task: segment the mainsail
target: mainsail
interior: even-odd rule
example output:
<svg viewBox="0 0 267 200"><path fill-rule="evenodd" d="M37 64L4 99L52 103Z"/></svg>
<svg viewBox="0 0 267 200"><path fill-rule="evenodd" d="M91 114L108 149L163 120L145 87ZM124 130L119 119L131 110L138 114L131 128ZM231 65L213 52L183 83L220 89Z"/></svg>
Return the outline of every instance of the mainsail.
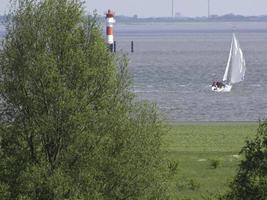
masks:
<svg viewBox="0 0 267 200"><path fill-rule="evenodd" d="M234 36L232 39L230 51L227 64L223 78L223 81L226 81L227 79L230 66L232 54L233 48L233 44Z"/></svg>
<svg viewBox="0 0 267 200"><path fill-rule="evenodd" d="M234 33L233 36L230 51L228 60L224 75L223 80L224 81L228 80L230 84L238 83L239 82L244 80L245 73L246 69L245 59L244 58L243 53L240 47L240 45ZM231 69L230 73L229 70L229 69Z"/></svg>

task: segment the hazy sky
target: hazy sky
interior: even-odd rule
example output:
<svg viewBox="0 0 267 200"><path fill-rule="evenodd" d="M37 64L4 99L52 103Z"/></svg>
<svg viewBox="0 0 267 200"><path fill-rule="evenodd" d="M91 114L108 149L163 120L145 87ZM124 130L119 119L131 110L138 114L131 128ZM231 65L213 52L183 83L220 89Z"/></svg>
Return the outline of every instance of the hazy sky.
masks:
<svg viewBox="0 0 267 200"><path fill-rule="evenodd" d="M171 16L171 5L172 0L86 0L86 9L89 11L93 11L95 8L101 16L109 7L114 10L117 15L124 15L131 16L136 14L140 17L163 16ZM246 15L267 15L267 0L210 0L211 4L211 14L217 14L221 15L230 13ZM174 12L179 12L185 16L207 16L207 4L208 0L174 0ZM1 14L8 11L8 4L9 0L0 0L0 12Z"/></svg>

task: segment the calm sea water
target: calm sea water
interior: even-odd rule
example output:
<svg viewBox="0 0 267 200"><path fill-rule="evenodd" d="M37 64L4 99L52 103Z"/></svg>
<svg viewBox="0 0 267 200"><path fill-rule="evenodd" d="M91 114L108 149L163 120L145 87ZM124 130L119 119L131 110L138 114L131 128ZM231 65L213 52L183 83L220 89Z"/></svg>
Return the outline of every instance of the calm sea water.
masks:
<svg viewBox="0 0 267 200"><path fill-rule="evenodd" d="M130 64L130 72L133 78L134 84L134 91L139 99L146 100L157 103L162 112L168 120L181 122L188 121L195 122L218 121L255 121L267 117L267 22L240 22L238 23L177 23L127 24L116 24L115 29L115 36L117 43L117 49L120 49L129 54ZM215 93L211 91L209 86L213 80L221 80L223 76L229 53L233 29L239 39L243 50L247 65L247 70L244 82L234 85L230 93ZM130 40L134 41L135 52L130 54Z"/></svg>
<svg viewBox="0 0 267 200"><path fill-rule="evenodd" d="M115 36L117 43L117 48L128 54L130 61L130 72L133 78L134 85L133 89L139 99L157 103L165 118L172 121L183 122L232 121L255 121L267 117L267 22L240 22L238 23L158 23L134 24L116 24L115 29ZM235 30L244 53L247 65L247 70L244 82L234 85L230 93L215 93L211 91L209 86L213 80L221 80L223 75L228 57L233 30ZM130 41L134 41L135 49L135 53L130 53ZM0 26L0 35L3 35L3 28Z"/></svg>

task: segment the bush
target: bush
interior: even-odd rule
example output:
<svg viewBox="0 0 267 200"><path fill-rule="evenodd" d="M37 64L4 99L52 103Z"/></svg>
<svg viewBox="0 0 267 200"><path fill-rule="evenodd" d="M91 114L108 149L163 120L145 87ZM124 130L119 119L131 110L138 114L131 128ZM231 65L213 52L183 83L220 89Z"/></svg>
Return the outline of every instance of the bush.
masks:
<svg viewBox="0 0 267 200"><path fill-rule="evenodd" d="M218 168L220 164L220 160L216 159L211 159L210 162L210 164L213 169L217 169Z"/></svg>
<svg viewBox="0 0 267 200"><path fill-rule="evenodd" d="M200 187L200 183L193 179L185 178L180 178L182 179L178 182L177 182L176 186L178 190L198 190Z"/></svg>
<svg viewBox="0 0 267 200"><path fill-rule="evenodd" d="M238 170L233 182L231 184L229 193L222 197L222 199L237 200L244 199L248 200L251 199L263 200L267 198L267 138L267 121L259 122L259 125L256 138L253 140L247 141L245 146L241 149L241 154L244 154L245 158L241 163Z"/></svg>
<svg viewBox="0 0 267 200"><path fill-rule="evenodd" d="M168 161L168 170L170 175L175 175L177 172L179 164L177 161Z"/></svg>

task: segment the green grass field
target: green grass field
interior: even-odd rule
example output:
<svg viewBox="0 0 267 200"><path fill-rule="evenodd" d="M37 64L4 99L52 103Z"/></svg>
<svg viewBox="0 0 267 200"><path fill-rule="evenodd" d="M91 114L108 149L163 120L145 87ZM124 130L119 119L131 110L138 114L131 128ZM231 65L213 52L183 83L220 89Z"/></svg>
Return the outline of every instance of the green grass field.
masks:
<svg viewBox="0 0 267 200"><path fill-rule="evenodd" d="M202 199L202 197L208 197L215 193L223 193L227 190L227 186L234 176L237 169L238 164L242 158L238 155L246 140L253 138L256 134L258 123L212 123L208 124L179 124L171 125L169 132L164 136L164 145L163 149L165 158L167 158L170 163L179 163L176 172L171 175L171 185L169 189L173 199Z"/></svg>

